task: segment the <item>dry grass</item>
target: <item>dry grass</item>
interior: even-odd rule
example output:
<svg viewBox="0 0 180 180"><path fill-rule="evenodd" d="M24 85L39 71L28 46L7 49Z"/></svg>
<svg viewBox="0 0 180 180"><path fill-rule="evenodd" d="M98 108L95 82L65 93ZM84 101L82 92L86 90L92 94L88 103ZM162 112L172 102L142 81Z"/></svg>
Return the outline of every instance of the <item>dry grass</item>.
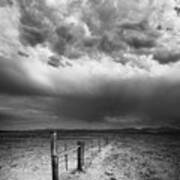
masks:
<svg viewBox="0 0 180 180"><path fill-rule="evenodd" d="M76 166L76 153L72 153L69 157L69 172L65 171L64 157L60 157L59 164L60 177L65 180L70 179L82 179L122 180L180 180L180 137L173 135L144 135L122 134L114 136L108 145L104 147L99 154L97 150L97 138L94 142L94 148L92 148L92 141L86 139L86 144L88 144L86 152L86 160L85 173L80 174L75 172ZM45 137L33 137L19 138L9 137L11 138L1 137L0 150L0 180L42 180L51 179L50 149L49 139ZM62 152L64 149L64 143L68 144L68 148L74 147L77 141L75 140L58 140L58 153Z"/></svg>

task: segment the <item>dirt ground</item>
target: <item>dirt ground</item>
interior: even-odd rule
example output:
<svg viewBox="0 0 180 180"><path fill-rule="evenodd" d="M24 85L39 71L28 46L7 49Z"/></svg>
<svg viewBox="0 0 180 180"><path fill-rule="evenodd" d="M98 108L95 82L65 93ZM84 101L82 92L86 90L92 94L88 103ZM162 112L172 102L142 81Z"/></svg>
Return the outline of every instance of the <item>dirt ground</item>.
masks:
<svg viewBox="0 0 180 180"><path fill-rule="evenodd" d="M68 157L68 171L66 171L65 166L64 156L60 156L59 163L59 172L60 180L116 180L180 180L180 136L174 135L170 135L126 134L119 134L111 138L108 145L104 144L103 140L101 141L102 145L101 152L98 152L98 146L97 139L91 140L85 140L86 145L85 158L85 163L84 172L80 173L76 171L77 163L76 158L77 160L76 152L72 152ZM7 138L3 136L0 140L0 180L51 180L50 142L48 138L33 137L23 138L14 138L16 137ZM60 140L58 142L58 154L64 150L64 144L67 144L68 148L70 149L76 146L78 138L77 139L64 141Z"/></svg>

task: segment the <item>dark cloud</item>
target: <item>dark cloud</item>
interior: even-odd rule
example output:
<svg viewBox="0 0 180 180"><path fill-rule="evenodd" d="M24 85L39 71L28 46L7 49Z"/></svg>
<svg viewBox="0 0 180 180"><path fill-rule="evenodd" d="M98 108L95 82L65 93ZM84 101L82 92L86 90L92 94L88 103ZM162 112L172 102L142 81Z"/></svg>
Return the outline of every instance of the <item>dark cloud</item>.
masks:
<svg viewBox="0 0 180 180"><path fill-rule="evenodd" d="M0 3L0 7L4 7L9 5L13 5L13 0L1 0Z"/></svg>
<svg viewBox="0 0 180 180"><path fill-rule="evenodd" d="M52 48L56 53L60 55L64 55L67 49L68 45L69 44L73 44L74 40L74 35L69 31L71 30L70 26L65 25L61 25L61 26L56 27L55 33L53 38L51 38L51 44Z"/></svg>
<svg viewBox="0 0 180 180"><path fill-rule="evenodd" d="M140 8L139 4L132 1L128 3L121 1L114 4L107 1L99 1L98 3L94 1L88 1L86 5L78 4L71 2L67 8L69 15L65 15L64 11L57 13L55 8L48 7L45 1L40 0L36 1L32 0L20 0L18 3L20 7L20 23L19 27L20 33L20 39L23 44L33 46L46 42L48 42L52 50L57 54L69 57L75 57L79 58L84 53L100 51L107 53L109 56L120 51L127 52L129 49L137 54L149 54L153 53L154 59L163 64L171 62L177 62L179 59L180 52L163 49L158 49L163 44L158 44L161 37L161 34L157 28L156 25L152 25L151 15L155 13L159 16L158 11L154 7L152 2L148 1L145 2L144 9ZM72 18L74 12L79 13L79 17L76 23L68 23L67 21L68 17ZM86 25L92 35L88 37L85 36L85 30L83 25ZM71 52L72 48L74 52Z"/></svg>
<svg viewBox="0 0 180 180"><path fill-rule="evenodd" d="M180 85L179 80L173 82L178 74L174 73L174 77L169 77L170 65L166 70L162 64L167 64L170 62L178 62L180 55L179 51L169 50L159 48L161 45L159 39L161 37L157 30L153 29L149 24L149 16L146 12L147 9L140 11L140 8L134 8L128 1L126 9L121 3L118 7L114 7L113 3L105 1L89 5L82 9L75 9L80 15L77 23L68 23L68 17L74 14L63 14L63 18L59 18L58 13L52 13L54 9L48 8L43 0L19 0L20 8L20 22L19 26L20 40L23 45L34 46L27 54L33 51L38 54L35 46L39 44L46 44L58 56L47 57L47 63L54 67L46 66L48 73L44 76L50 76L50 83L56 92L56 96L47 85L43 84L44 79L38 80L41 67L37 70L28 74L23 66L22 61L26 58L27 62L33 60L24 53L19 53L21 60L17 56L11 57L11 59L0 57L0 93L25 96L39 95L44 96L50 94L53 98L42 103L47 105L47 118L53 116L77 122L97 123L96 122L106 123L108 118L108 123L126 124L120 119L126 117L128 123L135 125L141 124L180 125L179 121L180 113L178 108L180 104ZM62 55L78 59L77 63L65 61L62 64L58 55ZM99 56L103 54L102 60L98 57L90 59L88 54L90 48L96 57L95 51ZM1 112L0 119L13 119L9 114ZM83 25L87 25L90 31L90 35L86 36ZM142 59L139 55L141 54L154 55L154 59L151 59L146 56ZM111 59L102 52L111 55L117 56L120 60ZM82 60L79 57L84 53L87 58ZM28 67L32 69L36 66L29 63ZM156 59L160 63L154 62ZM93 60L98 58L98 61ZM162 68L165 71L161 72ZM31 102L34 104L39 103ZM134 116L135 120L132 120Z"/></svg>
<svg viewBox="0 0 180 180"><path fill-rule="evenodd" d="M20 14L21 12L19 28L20 34L20 39L23 44L33 46L40 44L46 41L47 41L49 34L52 33L52 28L49 21L46 10L46 8L48 12L48 7L45 6L45 2L44 2L40 0L36 1L32 0L26 1L28 0L22 0L18 1L20 8Z"/></svg>
<svg viewBox="0 0 180 180"><path fill-rule="evenodd" d="M127 42L123 41L125 40L115 32L108 32L110 33L105 33L102 35L100 41L99 39L98 49L109 54L109 53L121 51L119 50L126 50L128 46L127 47Z"/></svg>
<svg viewBox="0 0 180 180"><path fill-rule="evenodd" d="M149 35L143 32L129 30L125 30L125 34L124 32L123 37L124 41L132 47L137 48L135 49L142 48L151 48L156 46L156 38Z"/></svg>
<svg viewBox="0 0 180 180"><path fill-rule="evenodd" d="M59 38L63 39L68 43L72 43L74 39L73 34L69 31L71 30L70 26L63 25L56 28L56 34L57 34Z"/></svg>
<svg viewBox="0 0 180 180"><path fill-rule="evenodd" d="M172 63L176 62L180 60L180 52L177 50L172 49L170 50L163 48L165 49L159 49L155 50L154 54L153 54L155 61L156 59L159 63L164 64Z"/></svg>
<svg viewBox="0 0 180 180"><path fill-rule="evenodd" d="M117 85L113 85L104 89L101 93L101 95L93 96L94 97L86 96L82 96L64 97L56 100L55 112L58 116L67 118L72 119L76 119L83 120L89 122L96 122L100 121L102 122L106 121L106 118L113 118L112 124L116 118L116 123L120 125L123 118L127 119L126 124L130 123L127 117L132 117L130 118L135 120L132 122L138 126L138 122L145 125L158 125L162 126L167 125L171 126L180 123L180 111L179 113L180 97L180 84L173 85L169 83L165 80L160 79L156 82L149 79L146 83L146 81L141 82L135 81L129 82L125 82L117 88ZM111 122L111 120L108 121Z"/></svg>
<svg viewBox="0 0 180 180"><path fill-rule="evenodd" d="M169 120L170 122L176 120L174 121L179 121L180 115L179 108L178 108L180 104L179 98L180 96L180 84L175 84L173 85L164 85L157 89L156 93L152 94L145 102L143 106L143 109L147 116L152 117L152 119L160 120L164 120L166 123L166 120Z"/></svg>
<svg viewBox="0 0 180 180"><path fill-rule="evenodd" d="M57 13L52 14L56 10L46 6L46 3L41 0L36 1L32 0L22 0L19 2L21 9L20 26L20 38L22 43L34 46L41 43L48 41L52 50L56 53L60 55L64 55L68 54L69 45L73 46L74 49L76 49L87 52L85 48L91 48L94 50L99 50L107 53L111 53L114 51L126 50L129 45L132 48L150 48L155 46L157 37L155 37L151 34L149 34L151 28L148 24L148 14L145 10L141 10L143 15L139 18L134 21L128 21L129 11L136 16L138 7L132 0L129 4L126 4L126 8L122 8L121 3L122 2L118 2L116 6L108 1L101 1L97 4L92 1L88 1L87 6L82 6L79 3L79 7L74 6L73 2L68 5L71 7L72 14L75 11L80 13L82 16L79 20L78 18L79 24L69 24L65 21L68 16L63 19L61 18L57 21L58 17ZM88 27L92 35L99 37L95 39L91 39L91 45L93 42L93 46L89 47L89 42L85 36L85 30L82 23ZM149 7L148 12L150 11L151 7ZM125 18L127 21L123 22ZM71 17L71 11L69 16Z"/></svg>
<svg viewBox="0 0 180 180"><path fill-rule="evenodd" d="M22 26L20 29L21 34L20 39L23 44L28 45L34 46L38 44L40 44L46 41L47 37L47 31L46 31L42 29L33 28L25 26Z"/></svg>
<svg viewBox="0 0 180 180"><path fill-rule="evenodd" d="M32 80L28 75L21 64L21 59L15 59L15 61L5 58L1 56L0 59L0 93L9 94L29 95L38 94L44 95L49 93L49 89L43 85Z"/></svg>
<svg viewBox="0 0 180 180"><path fill-rule="evenodd" d="M140 32L144 31L148 31L150 27L149 27L148 23L148 19L144 19L138 22L125 22L117 26L118 28L125 29L133 30L138 31L142 31Z"/></svg>
<svg viewBox="0 0 180 180"><path fill-rule="evenodd" d="M10 113L0 112L0 124L4 124L2 123L8 120L11 120L12 121L16 119L15 115L9 114ZM18 118L18 117L17 116L17 118Z"/></svg>
<svg viewBox="0 0 180 180"><path fill-rule="evenodd" d="M174 84L162 79L156 80L150 79L126 81L120 83L116 82L102 85L101 93L93 95L83 94L79 95L75 94L50 97L37 97L35 96L22 98L21 96L13 97L16 101L12 104L7 102L13 98L3 98L8 100L6 103L1 103L1 106L13 107L14 111L7 111L8 115L12 115L11 119L18 117L23 121L21 122L28 126L28 122L31 121L30 118L35 119L37 124L42 122L42 117L46 116L49 123L55 125L63 119L72 124L75 122L76 126L79 122L79 127L81 127L81 121L84 127L88 128L88 124L104 123L108 127L123 127L160 126L169 126L180 127L180 114L179 110L180 102L180 84L176 83ZM19 108L24 110L23 117L15 111ZM7 114L2 114L2 118L9 118ZM32 114L30 110L34 110L39 113ZM64 122L57 127L64 127L65 122ZM56 123L52 120L56 116ZM40 117L39 121L37 117ZM4 121L2 124L6 124Z"/></svg>

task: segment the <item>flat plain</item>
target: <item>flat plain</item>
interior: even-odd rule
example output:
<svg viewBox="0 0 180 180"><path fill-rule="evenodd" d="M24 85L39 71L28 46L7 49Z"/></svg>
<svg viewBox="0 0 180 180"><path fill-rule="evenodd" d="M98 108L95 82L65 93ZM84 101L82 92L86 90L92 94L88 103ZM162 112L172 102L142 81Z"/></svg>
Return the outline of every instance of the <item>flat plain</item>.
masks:
<svg viewBox="0 0 180 180"><path fill-rule="evenodd" d="M81 132L77 133L68 132L58 133L58 140L57 140L59 160L59 179L68 180L86 180L84 179L91 180L180 180L180 134L166 134L118 133L109 133L103 132L99 133ZM0 132L0 180L52 180L51 174L50 137L49 132L43 131L35 132ZM68 170L66 170L65 157L63 154L66 145L68 150L75 148L79 140L85 142L85 162L84 171L80 173L81 172L76 171L77 163L77 154L76 150L69 152L68 157ZM99 139L101 143L101 148L99 151ZM108 145L106 141L108 136Z"/></svg>

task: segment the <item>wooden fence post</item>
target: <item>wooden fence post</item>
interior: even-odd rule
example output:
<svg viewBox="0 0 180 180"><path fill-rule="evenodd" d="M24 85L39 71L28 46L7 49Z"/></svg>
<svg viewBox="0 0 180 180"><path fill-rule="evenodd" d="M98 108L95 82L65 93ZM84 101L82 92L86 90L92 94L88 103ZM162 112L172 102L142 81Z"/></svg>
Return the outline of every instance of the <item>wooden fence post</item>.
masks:
<svg viewBox="0 0 180 180"><path fill-rule="evenodd" d="M82 154L82 164L84 167L85 163L85 142L81 142L81 146Z"/></svg>
<svg viewBox="0 0 180 180"><path fill-rule="evenodd" d="M52 180L59 180L59 176L58 167L59 160L57 154L57 146L56 142L57 138L57 134L54 130L51 134L51 156L52 172Z"/></svg>
<svg viewBox="0 0 180 180"><path fill-rule="evenodd" d="M78 141L77 143L78 147L77 152L77 170L79 171L83 171L84 159L84 149L85 143L81 141Z"/></svg>
<svg viewBox="0 0 180 180"><path fill-rule="evenodd" d="M65 154L65 168L67 172L68 170L68 154ZM64 150L66 153L67 149L67 144L65 142L64 146Z"/></svg>
<svg viewBox="0 0 180 180"><path fill-rule="evenodd" d="M64 155L65 161L65 166L67 172L68 170L68 154L66 154ZM64 146L64 150L66 153L67 149L67 144L65 142Z"/></svg>

